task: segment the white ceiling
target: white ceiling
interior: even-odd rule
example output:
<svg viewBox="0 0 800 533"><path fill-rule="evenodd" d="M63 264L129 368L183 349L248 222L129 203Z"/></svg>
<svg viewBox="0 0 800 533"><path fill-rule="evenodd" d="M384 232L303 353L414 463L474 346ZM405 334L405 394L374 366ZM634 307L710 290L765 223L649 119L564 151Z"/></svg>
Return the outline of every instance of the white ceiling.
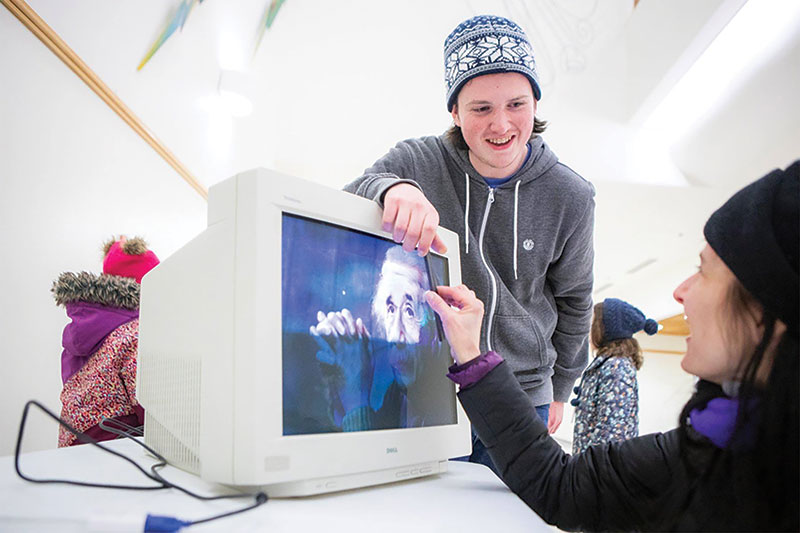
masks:
<svg viewBox="0 0 800 533"><path fill-rule="evenodd" d="M476 13L495 13L514 17L531 33L542 73L546 102L563 78L585 70L591 50L619 34L633 8L630 0L572 1L569 10L556 2L420 0L397 2L366 0L287 0L253 56L258 24L269 0L207 0L193 9L182 31L175 33L140 72L134 69L168 21L180 1L106 2L99 0L29 0L34 9L178 157L201 182L208 186L246 167L268 166L338 186L351 180L401 138L442 132L451 122L444 104L442 46L445 36L460 21ZM208 102L214 98L221 68L241 70L249 77L255 109L251 116L233 119L208 111Z"/></svg>
<svg viewBox="0 0 800 533"><path fill-rule="evenodd" d="M444 103L442 44L447 33L464 18L483 12L512 17L526 29L533 43L543 83L540 116L552 123L544 138L566 163L597 185L596 251L596 297L616 296L631 299L659 318L679 311L670 298L671 289L691 268L702 241L700 228L710 212L739 186L800 156L800 107L795 102L800 86L800 17L786 39L769 50L699 117L692 117L692 127L668 144L643 146L639 129L746 0L642 0L634 10L632 0L407 0L400 2L369 0L287 0L257 51L253 54L258 25L269 0L207 0L194 8L181 32L176 32L140 72L135 68L169 19L180 0L29 0L30 4L206 187L247 168L266 166L337 188L355 177L401 138L444 132L451 122ZM249 117L234 118L213 106L221 68L240 70L247 75L255 110ZM751 47L760 47L768 36L753 34Z"/></svg>

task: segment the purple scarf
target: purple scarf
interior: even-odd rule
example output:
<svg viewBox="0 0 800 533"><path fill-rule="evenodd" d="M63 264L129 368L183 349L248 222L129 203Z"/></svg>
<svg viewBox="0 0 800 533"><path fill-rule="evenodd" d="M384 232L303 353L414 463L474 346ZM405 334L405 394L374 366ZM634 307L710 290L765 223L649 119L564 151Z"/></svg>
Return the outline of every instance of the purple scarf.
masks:
<svg viewBox="0 0 800 533"><path fill-rule="evenodd" d="M706 437L716 446L720 448L727 448L731 443L731 438L735 428L739 405L738 398L718 397L709 401L704 409L694 409L689 413L692 426L697 432ZM755 427L751 422L745 429L739 439L740 443L736 447L752 448L755 443Z"/></svg>

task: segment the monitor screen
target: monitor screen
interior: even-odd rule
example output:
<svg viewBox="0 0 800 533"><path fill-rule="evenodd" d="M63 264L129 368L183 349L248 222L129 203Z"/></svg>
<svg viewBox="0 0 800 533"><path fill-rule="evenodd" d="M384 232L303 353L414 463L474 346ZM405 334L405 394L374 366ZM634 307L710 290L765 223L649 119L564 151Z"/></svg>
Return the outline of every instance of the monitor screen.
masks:
<svg viewBox="0 0 800 533"><path fill-rule="evenodd" d="M379 430L457 424L456 387L446 376L448 366L452 363L449 347L442 334L438 319L423 297L425 291L436 285L448 285L450 281L447 259L431 252L424 259L388 239L364 232L284 212L282 216L282 361L283 435L302 435L349 431Z"/></svg>

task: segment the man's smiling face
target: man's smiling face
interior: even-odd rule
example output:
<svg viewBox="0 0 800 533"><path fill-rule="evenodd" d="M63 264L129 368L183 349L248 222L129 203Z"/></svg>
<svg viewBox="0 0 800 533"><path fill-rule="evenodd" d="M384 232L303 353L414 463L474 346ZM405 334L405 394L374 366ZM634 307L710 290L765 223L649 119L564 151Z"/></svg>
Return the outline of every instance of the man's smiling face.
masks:
<svg viewBox="0 0 800 533"><path fill-rule="evenodd" d="M527 154L527 144L533 130L536 105L530 81L523 75L512 71L478 76L467 82L460 91L452 113L455 124L461 128L462 134L469 148L470 161L481 176L489 178L503 178L514 174L522 165Z"/></svg>

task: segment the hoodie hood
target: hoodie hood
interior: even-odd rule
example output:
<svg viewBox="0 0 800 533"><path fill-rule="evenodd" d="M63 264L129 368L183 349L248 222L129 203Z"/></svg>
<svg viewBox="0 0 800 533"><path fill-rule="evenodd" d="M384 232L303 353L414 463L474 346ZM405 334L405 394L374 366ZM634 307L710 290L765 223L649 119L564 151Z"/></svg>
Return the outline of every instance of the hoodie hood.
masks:
<svg viewBox="0 0 800 533"><path fill-rule="evenodd" d="M551 151L541 136L537 134L528 144L531 150L530 156L509 181L499 186L499 188L508 188L515 187L517 182L524 184L536 179L545 173L558 163L558 158L555 153ZM473 179L485 183L482 176L473 166L469 159L468 150L463 150L454 146L447 137L447 135L443 135L440 140L448 153L459 165L464 173L468 175Z"/></svg>
<svg viewBox="0 0 800 533"><path fill-rule="evenodd" d="M82 272L78 274L64 273L54 282L52 290L57 304L64 306L71 321L65 328L62 337L62 379L64 383L87 362L89 357L99 349L106 337L118 327L138 317L139 285L133 279Z"/></svg>
<svg viewBox="0 0 800 533"><path fill-rule="evenodd" d="M507 181L496 188L505 189L514 187L513 241L514 245L512 255L514 278L518 280L518 260L519 254L517 246L518 241L519 211L519 189L522 184L526 184L535 180L547 172L558 163L558 158L549 148L543 140L541 136L537 135L527 144L530 148L530 154L518 171ZM476 181L483 185L488 186L483 177L477 172L469 159L469 151L455 147L444 134L441 138L446 150L460 166L464 173L466 205L464 211L464 233L465 253L469 254L469 241L467 233L469 228L470 194L470 181Z"/></svg>

